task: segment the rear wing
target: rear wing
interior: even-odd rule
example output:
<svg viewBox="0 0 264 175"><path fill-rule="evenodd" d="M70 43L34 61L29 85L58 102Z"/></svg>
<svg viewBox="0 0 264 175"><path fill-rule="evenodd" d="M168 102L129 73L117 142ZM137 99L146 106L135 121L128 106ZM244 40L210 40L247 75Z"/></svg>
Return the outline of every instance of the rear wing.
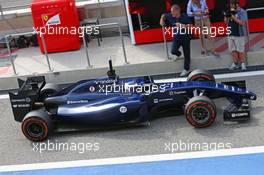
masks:
<svg viewBox="0 0 264 175"><path fill-rule="evenodd" d="M19 79L18 80L19 89L15 92L9 92L9 95L12 109L15 120L19 122L22 122L25 115L33 109L34 109L35 103L39 101L39 97L40 91L45 85L46 84L45 77L43 76L39 76L37 77L30 77L26 79L26 81Z"/></svg>

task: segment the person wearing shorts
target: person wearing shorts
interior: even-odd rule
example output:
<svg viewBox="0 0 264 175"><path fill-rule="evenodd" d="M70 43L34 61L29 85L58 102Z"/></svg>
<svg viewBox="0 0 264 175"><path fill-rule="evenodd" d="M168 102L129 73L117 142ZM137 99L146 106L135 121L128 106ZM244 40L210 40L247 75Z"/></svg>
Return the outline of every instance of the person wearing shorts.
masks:
<svg viewBox="0 0 264 175"><path fill-rule="evenodd" d="M230 30L230 32L228 36L228 42L229 50L231 53L233 62L229 68L231 70L237 69L241 67L242 71L247 69L246 64L245 55L245 37L247 33L246 30L246 26L248 17L247 16L247 12L243 9L239 7L239 1L237 0L231 0L230 3L230 7L234 9L236 12L236 14L234 14L229 18L225 17L225 21L226 21Z"/></svg>
<svg viewBox="0 0 264 175"><path fill-rule="evenodd" d="M245 37L243 36L229 36L228 39L228 44L229 50L230 52L234 52L245 53Z"/></svg>

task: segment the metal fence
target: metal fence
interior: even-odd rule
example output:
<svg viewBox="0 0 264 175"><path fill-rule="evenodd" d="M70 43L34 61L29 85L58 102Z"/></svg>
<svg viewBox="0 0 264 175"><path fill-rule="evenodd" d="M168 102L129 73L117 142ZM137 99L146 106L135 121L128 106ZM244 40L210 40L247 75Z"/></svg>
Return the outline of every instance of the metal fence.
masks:
<svg viewBox="0 0 264 175"><path fill-rule="evenodd" d="M33 35L37 33L35 32L28 32L24 33L19 33L9 34L5 36L5 39L9 57L11 59L9 59L13 69L14 75L18 75L14 61L12 57L12 51L10 45L10 43L14 37L17 37L25 35ZM119 34L123 52L124 60L125 64L129 64L128 59L127 61L127 56L124 42L123 35L121 27L119 23L109 23L105 24L101 24L99 25L87 26L88 27L99 27L112 26L118 29ZM5 19L4 11L5 13L5 11L22 9L31 7L30 6L30 4L18 5L16 6L2 7L0 3L0 15L2 19ZM46 43L45 39L45 35L40 35L44 53L47 63L49 71L53 71L50 61ZM84 49L87 61L88 68L92 67L90 60L89 51L86 40L85 36L83 33L83 39L82 37L84 48ZM93 1L95 0L76 0L76 2L84 2ZM104 1L97 0L97 3L99 7ZM82 27L84 33L84 28L85 29L87 27Z"/></svg>
<svg viewBox="0 0 264 175"><path fill-rule="evenodd" d="M100 27L111 26L117 27L119 32L120 39L122 47L124 59L125 64L129 64L128 59L127 61L127 56L124 42L123 33L121 27L119 23L105 23L107 24L103 24L88 26L83 27L82 26L83 30L84 33L84 29L89 27L90 28ZM88 66L88 67L92 67L91 63L90 62L90 58L88 49L86 39L84 34L83 36L83 44L85 48L85 52L87 60Z"/></svg>
<svg viewBox="0 0 264 175"><path fill-rule="evenodd" d="M12 51L10 46L10 42L11 42L13 38L21 36L29 35L33 35L38 34L35 32L28 32L24 33L21 33L9 34L5 36L5 39L9 57L9 59L13 69L14 75L18 75L15 64L12 57ZM89 27L90 28L101 27L112 26L117 28L119 32L119 35L121 43L124 59L124 63L127 64L129 64L127 57L124 41L123 34L121 27L119 23L107 23L105 24L104 24L89 26L82 27L82 31L84 32L85 31L84 29ZM53 70L51 66L51 65L48 52L44 34L40 34L41 40L43 47L43 49L46 60L48 66L49 72L52 72ZM89 51L84 33L81 35L84 37L82 37L84 48L85 53L87 61L87 66L88 68L92 67L90 60Z"/></svg>
<svg viewBox="0 0 264 175"><path fill-rule="evenodd" d="M169 54L167 41L166 36L165 27L162 27L162 31L164 42L164 46L167 59L168 60L170 60Z"/></svg>
<svg viewBox="0 0 264 175"><path fill-rule="evenodd" d="M19 33L6 35L5 38L7 48L10 62L12 66L14 74L16 75L18 74L16 70L15 64L12 58L12 51L10 45L10 43L14 37L16 37L28 35L34 35L37 33L33 32L28 32L24 33ZM45 56L49 70L50 71L52 71L51 65L50 63L48 54L46 46L45 37L45 36L41 34L42 35L40 35L44 51Z"/></svg>
<svg viewBox="0 0 264 175"><path fill-rule="evenodd" d="M6 43L9 56L11 65L12 65L14 74L16 75L19 73L17 73L15 64L12 58L12 52L10 47L10 43L12 39L12 38L17 37L24 35L30 35L37 34L34 32L30 32L26 33L22 33L10 34L5 36ZM109 23L105 24L101 24L99 25L87 26L88 27L99 27L112 26L118 28L119 34L123 52L124 60L125 64L129 64L127 57L124 41L123 35L121 27L119 23ZM47 63L49 71L53 71L49 58L49 57L45 40L45 35L41 35L41 39L45 56ZM87 61L87 66L88 68L92 67L90 59L89 51L86 40L85 36L83 35L82 41L83 40L84 49ZM163 26L162 30L163 32L164 43L165 53L168 60L170 59L169 55L169 51L165 33L165 30ZM247 13L254 11L259 11L264 10L264 7L259 7L261 8L256 8L246 9ZM248 32L248 50L250 50L251 46L249 39L249 31L250 27L248 23L247 22ZM0 14L3 15L3 11L1 9L1 5L0 7ZM28 5L24 5L22 6L18 6L21 7L25 7ZM11 7L6 8L3 9L10 9ZM83 32L86 27L82 27L83 28ZM101 2L98 0L98 4L99 3ZM12 7L12 8L16 8L14 7ZM80 0L82 1L84 0Z"/></svg>
<svg viewBox="0 0 264 175"><path fill-rule="evenodd" d="M248 50L246 51L252 51L250 40L249 36L250 32L250 29L249 22L247 22L247 33L248 31L247 35L248 39L247 37L248 43L247 47L249 48L245 48ZM264 7L261 7L257 8L251 8L246 10L247 12L248 15L250 12L260 11L264 11Z"/></svg>

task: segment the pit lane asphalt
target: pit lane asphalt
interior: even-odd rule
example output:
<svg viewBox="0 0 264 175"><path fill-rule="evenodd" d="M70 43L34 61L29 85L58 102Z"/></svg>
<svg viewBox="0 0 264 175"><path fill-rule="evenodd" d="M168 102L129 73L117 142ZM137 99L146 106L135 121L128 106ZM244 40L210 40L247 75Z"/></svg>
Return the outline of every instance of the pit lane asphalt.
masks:
<svg viewBox="0 0 264 175"><path fill-rule="evenodd" d="M105 131L94 131L80 132L60 133L50 137L49 141L53 143L88 143L99 143L101 148L97 151L87 151L82 154L77 151L45 151L41 153L34 151L32 143L23 136L20 128L20 124L14 121L9 102L9 99L0 99L0 112L1 116L0 127L0 165L7 165L33 163L64 161L118 157L144 155L160 154L171 153L165 149L165 143L178 143L182 142L189 143L227 143L231 143L233 148L243 147L258 146L264 145L264 76L257 77L249 77L245 79L247 82L247 88L258 95L258 100L252 103L252 118L250 122L238 124L224 125L222 115L222 108L227 105L227 101L223 99L215 100L218 110L218 114L217 119L213 126L205 129L195 129L188 124L184 116L178 116L160 119L152 121L151 126L147 127L120 129ZM236 78L236 80L241 80L241 78ZM188 151L196 151L194 150L185 150Z"/></svg>

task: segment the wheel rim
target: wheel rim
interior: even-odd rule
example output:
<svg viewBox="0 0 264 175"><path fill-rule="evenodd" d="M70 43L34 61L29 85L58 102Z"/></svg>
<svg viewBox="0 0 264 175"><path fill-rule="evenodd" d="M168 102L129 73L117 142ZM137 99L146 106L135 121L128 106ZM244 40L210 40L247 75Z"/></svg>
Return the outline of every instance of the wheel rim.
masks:
<svg viewBox="0 0 264 175"><path fill-rule="evenodd" d="M45 131L44 126L41 124L43 123L31 122L27 124L27 131L30 136L36 138L42 137L44 135Z"/></svg>
<svg viewBox="0 0 264 175"><path fill-rule="evenodd" d="M198 106L196 107L192 110L192 111L191 115L194 121L198 123L199 124L203 124L207 122L210 118L210 111L208 110L209 109L203 106Z"/></svg>

